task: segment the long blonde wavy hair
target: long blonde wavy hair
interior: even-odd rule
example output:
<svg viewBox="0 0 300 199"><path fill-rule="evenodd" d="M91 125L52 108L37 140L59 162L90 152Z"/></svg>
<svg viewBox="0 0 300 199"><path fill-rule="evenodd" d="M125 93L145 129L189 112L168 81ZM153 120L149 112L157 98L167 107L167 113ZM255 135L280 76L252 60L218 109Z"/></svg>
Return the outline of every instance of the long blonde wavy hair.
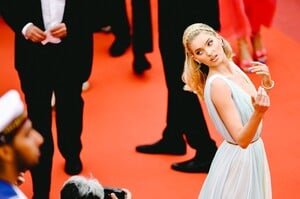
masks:
<svg viewBox="0 0 300 199"><path fill-rule="evenodd" d="M225 55L230 59L232 59L232 49L229 43L211 27L206 24L200 23L196 23L191 25L186 28L183 34L183 38L182 40L185 51L185 57L184 68L182 76L182 79L185 84L184 89L188 91L194 92L196 94L202 99L203 99L204 88L208 73L208 68L206 65L196 62L192 56L193 54L190 48L190 45L194 38L201 33L205 32L216 37L220 37L222 40L222 45Z"/></svg>

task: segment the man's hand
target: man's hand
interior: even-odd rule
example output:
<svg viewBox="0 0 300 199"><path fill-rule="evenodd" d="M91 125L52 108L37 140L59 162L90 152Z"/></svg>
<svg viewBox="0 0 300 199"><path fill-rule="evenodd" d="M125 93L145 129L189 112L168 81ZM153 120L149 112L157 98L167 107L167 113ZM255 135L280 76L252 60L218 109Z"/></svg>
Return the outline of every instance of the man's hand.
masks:
<svg viewBox="0 0 300 199"><path fill-rule="evenodd" d="M49 32L53 37L58 38L63 38L67 36L67 28L65 24L66 23L62 23L58 24L50 29L49 28Z"/></svg>
<svg viewBox="0 0 300 199"><path fill-rule="evenodd" d="M46 39L46 33L39 28L33 24L31 25L27 28L27 29L25 33L25 37L35 43L41 42L42 41Z"/></svg>

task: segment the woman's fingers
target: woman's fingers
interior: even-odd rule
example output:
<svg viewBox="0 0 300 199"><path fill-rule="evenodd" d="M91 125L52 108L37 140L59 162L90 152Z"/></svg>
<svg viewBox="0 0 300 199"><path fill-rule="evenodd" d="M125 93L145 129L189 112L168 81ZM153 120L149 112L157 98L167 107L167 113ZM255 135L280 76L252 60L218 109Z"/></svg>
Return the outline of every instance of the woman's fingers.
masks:
<svg viewBox="0 0 300 199"><path fill-rule="evenodd" d="M258 88L257 97L256 95L254 106L257 111L264 112L267 110L270 105L270 99L268 95L265 90L261 87Z"/></svg>

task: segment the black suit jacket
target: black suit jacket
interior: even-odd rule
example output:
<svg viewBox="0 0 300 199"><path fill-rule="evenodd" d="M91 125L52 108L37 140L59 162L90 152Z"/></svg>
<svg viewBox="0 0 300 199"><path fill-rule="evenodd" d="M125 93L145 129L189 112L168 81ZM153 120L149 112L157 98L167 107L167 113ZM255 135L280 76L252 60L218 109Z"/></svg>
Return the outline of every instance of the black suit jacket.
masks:
<svg viewBox="0 0 300 199"><path fill-rule="evenodd" d="M67 28L67 37L63 38L58 48L61 53L63 54L61 62L63 67L60 69L64 72L70 72L74 78L78 78L82 81L88 80L91 70L93 54L93 31L96 29L97 25L94 8L95 10L96 8L94 4L97 0L66 0L64 13L62 22L66 24ZM48 57L47 56L47 48L40 43L34 43L26 39L22 34L22 29L27 23L31 22L43 30L45 29L43 21L41 2L40 0L28 0L24 1L12 0L1 0L3 5L2 12L3 18L15 33L15 65L18 71L26 70L30 67L30 71L37 67L41 67Z"/></svg>

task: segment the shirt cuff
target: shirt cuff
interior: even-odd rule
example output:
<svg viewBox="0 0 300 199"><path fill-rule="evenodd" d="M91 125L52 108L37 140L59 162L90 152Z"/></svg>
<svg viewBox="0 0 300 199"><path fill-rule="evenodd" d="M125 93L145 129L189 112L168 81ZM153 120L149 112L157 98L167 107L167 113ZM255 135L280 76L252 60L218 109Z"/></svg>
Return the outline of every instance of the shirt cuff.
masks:
<svg viewBox="0 0 300 199"><path fill-rule="evenodd" d="M29 26L33 25L33 23L29 22L31 23L27 23L24 27L23 26L22 33L27 40L28 38L26 36L26 32Z"/></svg>

